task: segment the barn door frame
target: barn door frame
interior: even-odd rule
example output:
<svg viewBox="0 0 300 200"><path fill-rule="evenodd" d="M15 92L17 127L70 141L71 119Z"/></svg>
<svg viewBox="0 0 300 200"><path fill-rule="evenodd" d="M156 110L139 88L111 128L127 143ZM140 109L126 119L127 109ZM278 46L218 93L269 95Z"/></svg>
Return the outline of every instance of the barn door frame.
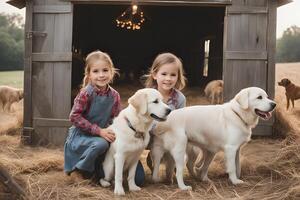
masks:
<svg viewBox="0 0 300 200"><path fill-rule="evenodd" d="M25 144L31 144L32 132L33 132L32 119L32 87L31 83L32 83L31 79L32 75L32 41L33 33L32 29L33 11L33 1L26 1L26 12L25 33L25 43L24 64L24 104L23 111L24 115L23 122L23 128L21 138L22 143Z"/></svg>
<svg viewBox="0 0 300 200"><path fill-rule="evenodd" d="M71 125L68 118L71 107L70 99L71 91L72 48L72 38L73 4L69 2L59 2L52 4L50 1L43 4L37 1L26 1L25 45L24 83L24 116L22 136L23 143L31 145L51 143L55 145L62 145L67 134L67 130ZM47 109L43 110L38 110L44 107L45 103L42 98L36 98L40 96L45 96L44 100L50 100ZM45 85L49 85L46 79L50 79L49 86L43 88L40 84ZM36 74L38 70L42 70L42 74Z"/></svg>

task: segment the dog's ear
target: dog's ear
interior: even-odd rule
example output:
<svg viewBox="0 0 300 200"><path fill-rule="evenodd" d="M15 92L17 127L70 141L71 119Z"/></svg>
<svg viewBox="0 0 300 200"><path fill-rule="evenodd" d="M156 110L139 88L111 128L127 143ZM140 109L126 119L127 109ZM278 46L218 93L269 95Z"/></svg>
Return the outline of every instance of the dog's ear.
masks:
<svg viewBox="0 0 300 200"><path fill-rule="evenodd" d="M249 105L248 98L248 90L244 89L242 90L236 95L234 99L239 103L243 110L244 109L248 109Z"/></svg>
<svg viewBox="0 0 300 200"><path fill-rule="evenodd" d="M24 93L22 89L20 89L19 92L19 98L20 100L23 99L24 95Z"/></svg>
<svg viewBox="0 0 300 200"><path fill-rule="evenodd" d="M142 115L146 114L147 110L147 94L143 92L139 91L137 91L133 96L128 99L128 103L132 105L137 111L137 112L142 114Z"/></svg>

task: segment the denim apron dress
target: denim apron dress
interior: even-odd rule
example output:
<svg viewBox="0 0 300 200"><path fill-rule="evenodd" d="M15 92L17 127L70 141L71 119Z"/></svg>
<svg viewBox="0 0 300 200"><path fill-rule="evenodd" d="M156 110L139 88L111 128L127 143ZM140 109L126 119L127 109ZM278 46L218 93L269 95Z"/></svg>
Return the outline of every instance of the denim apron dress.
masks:
<svg viewBox="0 0 300 200"><path fill-rule="evenodd" d="M65 154L65 164L64 169L66 173L69 173L76 169L87 171L91 173L95 171L95 162L97 158L105 153L109 146L109 143L103 138L98 136L94 136L89 133L86 133L79 128L74 126L69 129L69 133L66 141L64 150ZM106 95L102 96L98 96L94 91L93 93L93 88L90 84L88 87L87 85L87 90L92 96L92 100L89 111L85 117L90 123L95 124L102 128L106 128L108 126L111 119L111 114L114 101L113 96Z"/></svg>
<svg viewBox="0 0 300 200"><path fill-rule="evenodd" d="M92 173L96 172L101 175L98 177L103 179L104 175L101 162L102 163L105 157L105 154L109 147L109 143L104 138L86 133L79 128L72 126L69 130L64 149L64 171L68 174L77 168L77 169L86 171ZM93 91L93 86L89 85L87 87L88 94L92 94L92 100L90 108L88 113L85 117L90 123L95 124L102 128L106 128L111 122L111 117L112 109L114 102L114 97L109 95L99 96ZM136 172L135 177L136 184L140 186L144 183L145 175L143 167L139 161ZM95 166L101 168L99 169L95 169Z"/></svg>

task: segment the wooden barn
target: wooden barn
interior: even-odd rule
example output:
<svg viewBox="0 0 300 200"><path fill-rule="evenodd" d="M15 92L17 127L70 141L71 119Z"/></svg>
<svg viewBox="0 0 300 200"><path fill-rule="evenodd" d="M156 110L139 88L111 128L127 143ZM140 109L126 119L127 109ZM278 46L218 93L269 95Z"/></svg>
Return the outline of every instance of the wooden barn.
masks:
<svg viewBox="0 0 300 200"><path fill-rule="evenodd" d="M182 58L189 86L203 87L209 80L224 79L224 101L231 99L240 89L251 86L257 86L266 90L270 97L274 97L276 30L276 17L277 7L290 2L290 0L141 0L137 1L123 0L9 0L8 3L19 8L26 7L25 41L24 88L25 93L24 104L24 126L22 136L25 143L43 145L50 143L57 145L63 145L70 123L68 119L72 104L71 90L78 86L83 76L83 59L86 54L93 50L99 49L110 54L116 67L120 69L121 77L116 81L133 84L139 76L145 73L156 55L162 52L171 52ZM127 9L131 7L132 3L137 4L145 19L144 23L135 30L118 27L116 21ZM274 119L266 122L260 122L259 126L254 130L254 134L261 135L272 135Z"/></svg>

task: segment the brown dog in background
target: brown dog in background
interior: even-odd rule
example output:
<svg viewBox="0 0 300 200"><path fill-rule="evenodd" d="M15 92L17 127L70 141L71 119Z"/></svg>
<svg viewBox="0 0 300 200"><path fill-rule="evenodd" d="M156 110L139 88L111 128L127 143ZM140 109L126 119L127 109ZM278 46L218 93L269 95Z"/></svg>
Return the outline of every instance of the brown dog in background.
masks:
<svg viewBox="0 0 300 200"><path fill-rule="evenodd" d="M3 112L4 111L10 111L11 105L12 103L20 101L22 98L23 100L23 90L7 86L0 86L0 105L2 105Z"/></svg>
<svg viewBox="0 0 300 200"><path fill-rule="evenodd" d="M281 86L285 87L286 93L287 106L287 110L289 109L290 101L291 100L293 108L294 108L294 100L300 99L300 87L292 83L289 79L285 78L278 82L279 87L280 86Z"/></svg>
<svg viewBox="0 0 300 200"><path fill-rule="evenodd" d="M222 104L223 102L223 87L224 83L223 80L211 80L206 86L204 90L205 95L212 105L213 104Z"/></svg>

